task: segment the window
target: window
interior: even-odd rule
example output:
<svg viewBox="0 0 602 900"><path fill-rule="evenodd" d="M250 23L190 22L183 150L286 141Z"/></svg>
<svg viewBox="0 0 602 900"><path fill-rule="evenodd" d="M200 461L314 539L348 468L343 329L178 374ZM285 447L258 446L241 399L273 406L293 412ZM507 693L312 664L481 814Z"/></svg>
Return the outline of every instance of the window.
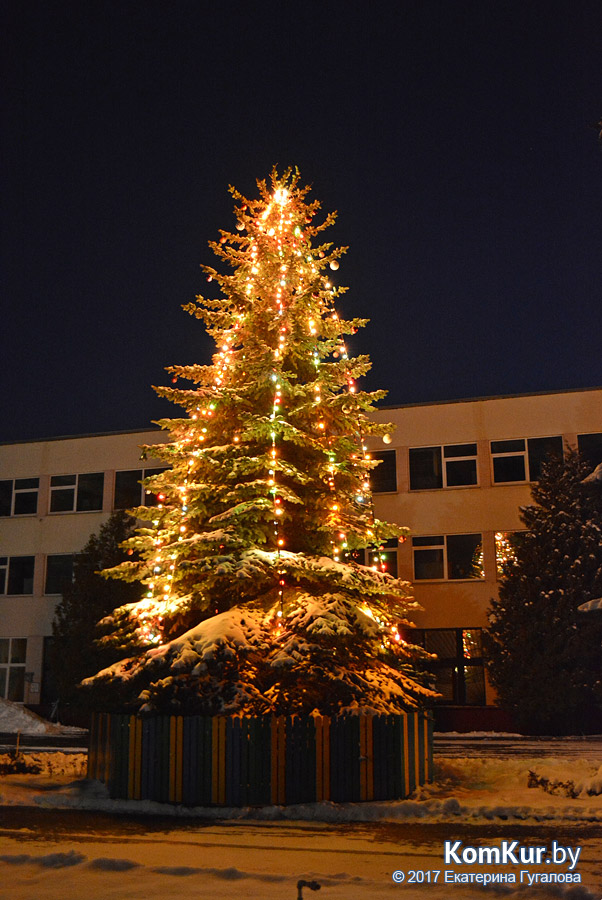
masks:
<svg viewBox="0 0 602 900"><path fill-rule="evenodd" d="M443 704L466 705L485 705L485 680L482 650L482 630L478 628L455 628L453 629L426 629L411 632L408 639L421 644L428 652L437 654L437 659L428 661L427 668L434 678L434 687L442 696L438 702Z"/></svg>
<svg viewBox="0 0 602 900"><path fill-rule="evenodd" d="M78 475L59 475L51 477L50 491L51 495L50 502L50 512L64 512L101 510L102 506L104 479L104 472Z"/></svg>
<svg viewBox="0 0 602 900"><path fill-rule="evenodd" d="M164 468L117 471L115 477L114 509L128 509L137 507L141 505L150 506L156 505L157 501L156 495L147 488L143 487L140 482L151 475L157 474L165 470Z"/></svg>
<svg viewBox="0 0 602 900"><path fill-rule="evenodd" d="M62 554L58 555L49 555L47 558L45 588L45 594L60 594L63 592L65 583L70 583L73 579L74 555L70 554Z"/></svg>
<svg viewBox="0 0 602 900"><path fill-rule="evenodd" d="M525 482L528 474L528 481L536 481L540 478L541 465L543 461L550 457L555 456L562 458L562 436L540 438L504 440L491 442L491 451L493 462L493 483Z"/></svg>
<svg viewBox="0 0 602 900"><path fill-rule="evenodd" d="M25 670L27 642L27 638L0 638L0 698L15 702L23 702L24 698Z"/></svg>
<svg viewBox="0 0 602 900"><path fill-rule="evenodd" d="M379 465L370 471L370 479L371 489L373 493L395 492L397 489L396 466L396 450L383 451L375 452L371 454L372 459L381 461Z"/></svg>
<svg viewBox="0 0 602 900"><path fill-rule="evenodd" d="M516 532L495 532L494 538L495 542L496 568L498 578L503 577L507 568L515 562L516 558L516 547L515 540Z"/></svg>
<svg viewBox="0 0 602 900"><path fill-rule="evenodd" d="M397 561L397 549L399 541L397 537L384 542L378 550L369 550L368 555L369 565L396 577L398 572Z"/></svg>
<svg viewBox="0 0 602 900"><path fill-rule="evenodd" d="M17 595L27 595L33 593L33 584L35 556L16 556L14 557L0 557L0 594Z"/></svg>
<svg viewBox="0 0 602 900"><path fill-rule="evenodd" d="M22 478L24 479L4 480L0 481L0 516L33 515L37 513L39 478Z"/></svg>
<svg viewBox="0 0 602 900"><path fill-rule="evenodd" d="M602 462L602 433L592 433L590 434L581 434L577 436L579 453L584 461L591 467L592 471Z"/></svg>
<svg viewBox="0 0 602 900"><path fill-rule="evenodd" d="M526 465L525 442L523 438L518 440L496 441L491 441L491 451L493 462L493 483L521 482L526 480Z"/></svg>
<svg viewBox="0 0 602 900"><path fill-rule="evenodd" d="M463 534L459 535L420 537L412 537L414 563L414 580L458 580L480 578L484 576L482 557L482 534Z"/></svg>
<svg viewBox="0 0 602 900"><path fill-rule="evenodd" d="M419 448L410 448L409 453L410 490L424 490L477 485L477 447L475 443Z"/></svg>
<svg viewBox="0 0 602 900"><path fill-rule="evenodd" d="M535 481L539 480L541 472L541 464L547 460L555 457L559 459L563 458L562 436L557 437L537 438L528 439L527 443L529 464L529 481Z"/></svg>

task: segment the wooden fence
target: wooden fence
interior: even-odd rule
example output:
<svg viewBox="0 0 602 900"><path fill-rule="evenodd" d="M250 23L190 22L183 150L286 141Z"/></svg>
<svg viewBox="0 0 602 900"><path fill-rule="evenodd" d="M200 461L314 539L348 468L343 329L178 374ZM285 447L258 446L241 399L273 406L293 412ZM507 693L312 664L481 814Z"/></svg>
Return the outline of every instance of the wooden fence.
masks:
<svg viewBox="0 0 602 900"><path fill-rule="evenodd" d="M162 716L146 718L115 714L95 714L92 720L87 777L107 783L111 798L150 800L194 806L262 806L324 801L360 801L406 798L418 785L432 780L432 717L427 713L407 713L387 716L351 715L332 717L236 717Z"/></svg>

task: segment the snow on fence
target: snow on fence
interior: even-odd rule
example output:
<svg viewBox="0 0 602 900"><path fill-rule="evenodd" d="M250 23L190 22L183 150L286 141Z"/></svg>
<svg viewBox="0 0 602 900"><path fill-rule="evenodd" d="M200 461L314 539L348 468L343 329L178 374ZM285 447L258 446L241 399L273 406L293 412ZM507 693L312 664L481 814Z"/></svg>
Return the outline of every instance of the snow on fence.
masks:
<svg viewBox="0 0 602 900"><path fill-rule="evenodd" d="M111 798L150 800L188 805L260 806L324 801L367 801L405 798L419 785L432 780L432 717L427 713L408 713L393 715L364 715L292 717L238 717L162 716L147 718L115 714L95 714L92 721L87 777L107 783Z"/></svg>

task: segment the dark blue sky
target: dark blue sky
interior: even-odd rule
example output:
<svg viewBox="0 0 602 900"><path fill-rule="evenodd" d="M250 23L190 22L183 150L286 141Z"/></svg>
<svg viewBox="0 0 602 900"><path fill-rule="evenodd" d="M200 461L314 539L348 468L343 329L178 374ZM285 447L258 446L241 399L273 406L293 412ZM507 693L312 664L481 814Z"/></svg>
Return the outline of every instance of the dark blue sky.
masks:
<svg viewBox="0 0 602 900"><path fill-rule="evenodd" d="M170 382L162 367L174 363L210 362L211 346L200 325L180 308L207 285L198 265L214 261L206 242L234 223L228 183L253 195L255 178L267 176L273 164L298 166L325 208L340 212L331 239L351 247L336 277L350 288L341 305L342 314L370 316L371 324L354 338L354 351L370 353L374 365L367 387L389 389L386 404L592 386L601 384L602 151L593 126L602 116L602 8L599 2L540 0L401 0L391 12L368 2L217 3L184 0L5 1L2 8L3 104L2 324L0 441L141 427L173 409L155 397L149 385Z"/></svg>

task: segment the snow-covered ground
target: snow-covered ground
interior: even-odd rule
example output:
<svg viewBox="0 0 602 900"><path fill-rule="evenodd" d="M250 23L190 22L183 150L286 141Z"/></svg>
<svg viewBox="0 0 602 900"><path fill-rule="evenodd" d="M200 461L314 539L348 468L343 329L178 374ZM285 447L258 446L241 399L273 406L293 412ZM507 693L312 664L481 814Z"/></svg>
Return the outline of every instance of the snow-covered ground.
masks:
<svg viewBox="0 0 602 900"><path fill-rule="evenodd" d="M303 896L334 900L377 900L389 897L399 900L482 900L483 892L512 900L551 898L563 900L602 900L602 740L596 739L531 740L515 735L473 734L437 736L436 780L404 801L349 804L322 803L257 809L185 808L149 802L111 801L103 784L86 781L86 754L80 751L26 752L21 759L38 772L0 775L0 899L9 900L180 900L243 897L259 900L296 900L298 879L320 883L319 896L304 888ZM462 841L461 847L501 848L503 840L526 847L541 846L551 858L553 842L580 854L574 868L544 858L541 865L494 865L445 862L444 841ZM63 735L71 730L45 722L23 708L0 701L0 733ZM444 881L445 873L473 876L472 883ZM515 874L516 880L486 882L484 878ZM551 873L559 878L552 883L534 877ZM9 754L0 754L0 767L10 763ZM404 880L396 884L393 874L402 871Z"/></svg>
<svg viewBox="0 0 602 900"><path fill-rule="evenodd" d="M38 775L6 775L0 779L0 802L8 825L0 825L0 897L12 900L137 900L247 897L262 900L294 900L298 878L321 882L320 895L304 889L304 896L326 900L370 900L389 896L405 900L472 900L486 893L509 898L561 898L565 900L601 900L602 891L602 772L599 742L579 742L581 754L559 756L557 743L538 742L538 757L516 756L509 750L505 757L437 758L437 783L422 788L407 801L352 804L325 803L260 809L186 809L153 803L110 801L102 784L86 782L84 753L28 753L26 759L42 767ZM581 882L520 883L520 871L568 873L568 866L492 866L444 864L444 840L463 840L463 846L499 846L502 839L550 848L554 839L564 847L582 848L575 870ZM517 883L442 883L445 871L500 874L516 872ZM411 872L441 873L430 883L407 884ZM540 787L528 787L530 771L548 782L549 793ZM404 884L393 883L394 871L404 871Z"/></svg>
<svg viewBox="0 0 602 900"><path fill-rule="evenodd" d="M14 805L173 817L178 818L281 820L337 822L396 821L430 823L460 822L472 825L512 822L530 824L602 824L602 761L599 756L600 744L590 743L591 755L555 757L546 752L547 744L541 743L540 757L513 756L510 751L506 757L436 758L436 782L422 787L408 800L339 804L327 802L281 807L248 808L181 807L149 801L110 800L104 784L85 781L86 755L80 752L26 753L23 759L40 767L40 774L3 776L0 782L0 805ZM528 787L530 771L540 780L547 779L547 790L540 786ZM0 764L8 761L8 755L0 756Z"/></svg>

